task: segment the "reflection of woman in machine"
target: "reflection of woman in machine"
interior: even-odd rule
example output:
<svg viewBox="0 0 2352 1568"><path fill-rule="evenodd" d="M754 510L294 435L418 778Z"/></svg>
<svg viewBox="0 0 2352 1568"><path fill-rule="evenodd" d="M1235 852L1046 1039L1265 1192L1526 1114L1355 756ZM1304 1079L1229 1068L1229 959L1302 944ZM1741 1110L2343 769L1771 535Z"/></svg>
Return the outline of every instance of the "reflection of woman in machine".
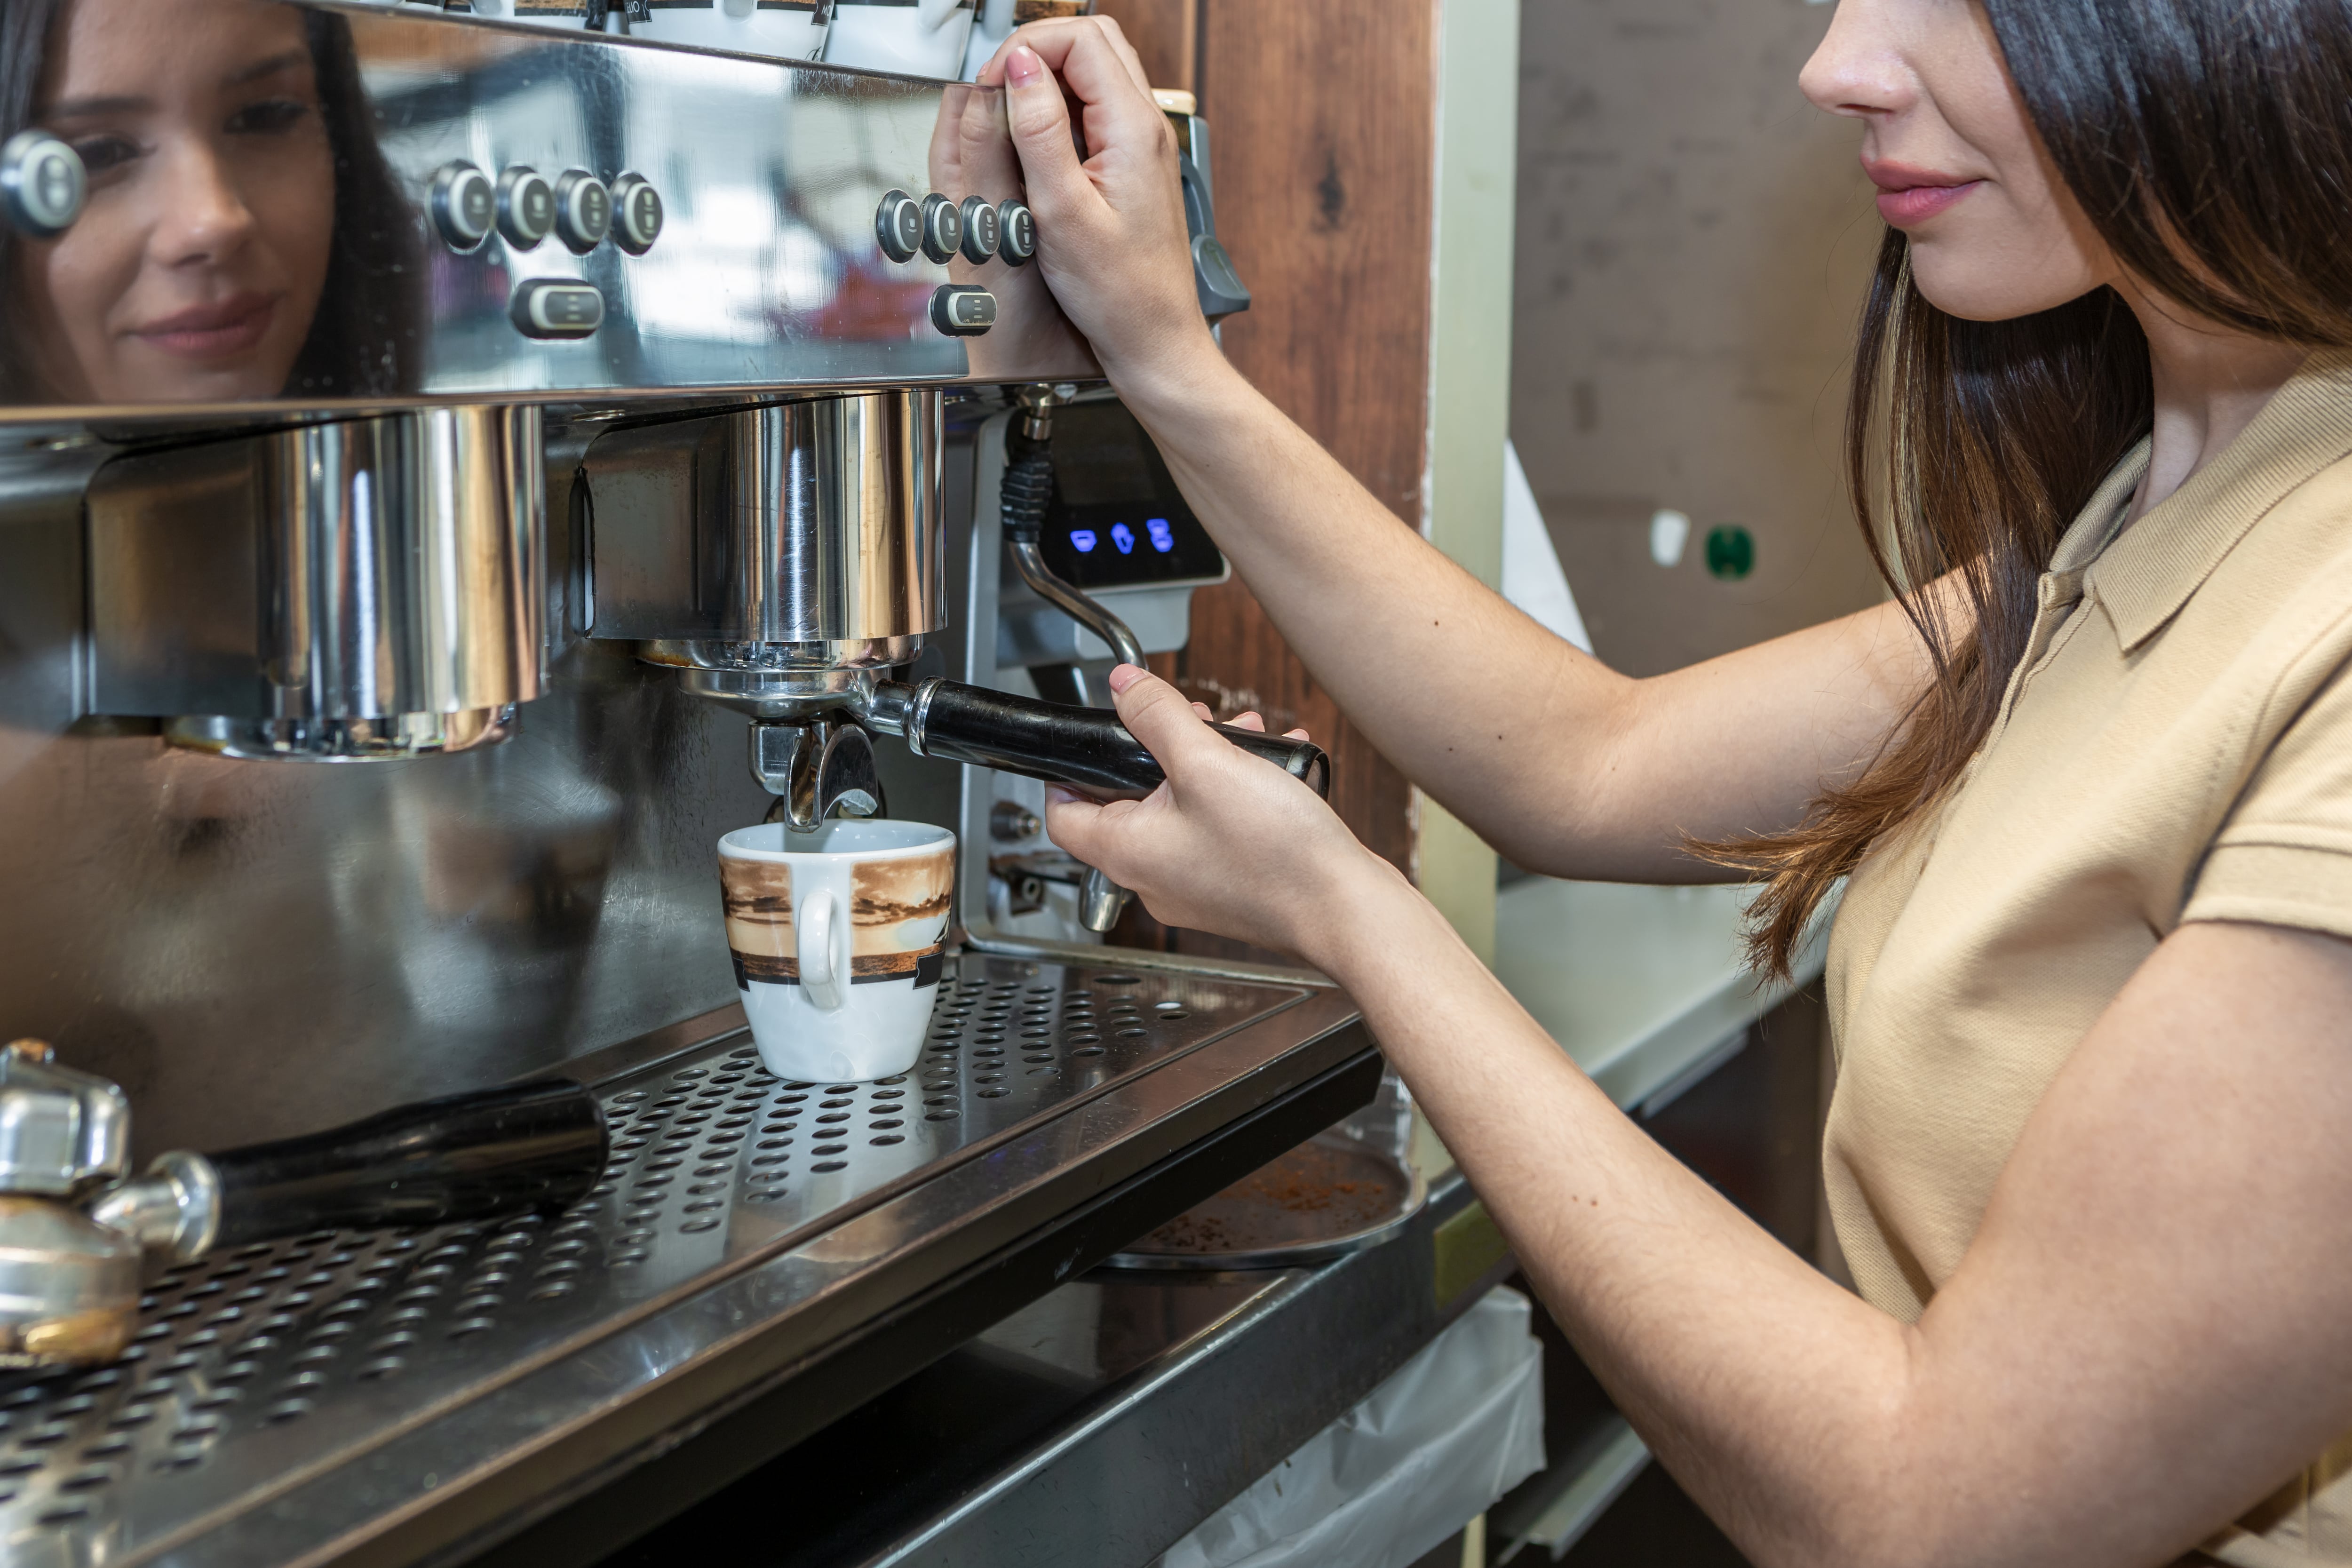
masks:
<svg viewBox="0 0 2352 1568"><path fill-rule="evenodd" d="M221 403L299 395L349 396L394 389L418 278L398 189L368 133L346 25L339 18L257 0L7 0L0 28L0 134L37 123L77 148L90 176L87 209L68 234L49 243L0 237L0 268L10 320L0 350L0 398L70 404Z"/></svg>
<svg viewBox="0 0 2352 1568"><path fill-rule="evenodd" d="M1118 707L1171 780L1141 803L1053 805L1055 840L1137 890L1159 918L1299 952L1349 989L1581 1352L1653 1448L1755 1562L1769 1563L2352 1563L2352 686L2351 12L2333 0L1843 0L1801 85L1817 105L1855 121L1887 229L1856 359L1849 451L1864 522L1896 595L1884 606L1653 680L1624 679L1546 634L1398 521L1225 364L1197 313L1166 129L1115 30L1095 18L1034 26L999 58L1050 284L1210 529L1308 666L1382 752L1519 865L1568 877L1677 883L1760 875L1761 957L1780 965L1840 877L1850 878L1831 941L1827 999L1840 1058L1824 1159L1831 1211L1862 1300L1785 1250L1648 1139L1528 1020L1428 905L1297 782L1216 741L1168 685L1124 670ZM1076 162L1064 88L1083 110L1088 160Z"/></svg>

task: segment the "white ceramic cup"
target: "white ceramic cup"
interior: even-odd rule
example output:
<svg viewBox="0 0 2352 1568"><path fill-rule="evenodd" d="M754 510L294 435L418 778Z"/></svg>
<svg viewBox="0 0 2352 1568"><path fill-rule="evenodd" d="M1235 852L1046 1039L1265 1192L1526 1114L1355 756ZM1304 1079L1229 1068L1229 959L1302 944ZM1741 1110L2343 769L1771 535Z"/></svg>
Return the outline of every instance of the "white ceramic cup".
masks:
<svg viewBox="0 0 2352 1568"><path fill-rule="evenodd" d="M949 80L960 79L973 20L974 0L836 0L823 54L826 63Z"/></svg>
<svg viewBox="0 0 2352 1568"><path fill-rule="evenodd" d="M632 25L631 36L677 44L730 50L780 59L813 60L822 56L826 29L817 0L652 0L646 17Z"/></svg>
<svg viewBox="0 0 2352 1568"><path fill-rule="evenodd" d="M719 847L729 942L745 1011L762 1063L772 1074L791 1080L856 1082L909 1071L919 1059L941 972L955 866L955 834L942 826L887 820L835 820L804 836L780 823L740 828L721 837Z"/></svg>

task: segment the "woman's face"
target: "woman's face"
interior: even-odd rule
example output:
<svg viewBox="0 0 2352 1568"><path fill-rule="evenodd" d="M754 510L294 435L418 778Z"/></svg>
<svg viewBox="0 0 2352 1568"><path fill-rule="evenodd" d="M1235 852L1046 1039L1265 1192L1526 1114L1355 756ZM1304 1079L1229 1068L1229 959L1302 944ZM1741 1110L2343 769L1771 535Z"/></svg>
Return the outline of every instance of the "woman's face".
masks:
<svg viewBox="0 0 2352 1568"><path fill-rule="evenodd" d="M278 396L308 334L329 268L335 174L301 12L261 0L73 0L52 47L37 122L76 147L89 173L86 211L59 240L27 246L26 272L37 363L58 399L105 404L246 400Z"/></svg>
<svg viewBox="0 0 2352 1568"><path fill-rule="evenodd" d="M1801 75L1801 87L1817 107L1863 121L1863 167L1876 186L1881 216L1909 237L1912 275L1924 298L1945 312L1969 320L2008 320L2055 307L2117 279L2115 262L2051 167L2032 128L1982 7L1967 0L1840 0L1830 30Z"/></svg>

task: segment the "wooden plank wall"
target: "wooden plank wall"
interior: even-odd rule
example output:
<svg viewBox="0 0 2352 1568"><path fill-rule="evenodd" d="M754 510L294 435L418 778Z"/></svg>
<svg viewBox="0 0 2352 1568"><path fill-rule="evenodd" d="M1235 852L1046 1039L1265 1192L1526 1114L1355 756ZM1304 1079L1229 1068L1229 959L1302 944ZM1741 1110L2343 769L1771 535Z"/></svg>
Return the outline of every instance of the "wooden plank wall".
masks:
<svg viewBox="0 0 2352 1568"><path fill-rule="evenodd" d="M1422 526L1430 359L1436 19L1430 0L1266 5L1255 0L1098 0L1136 42L1156 85L1194 89L1212 129L1213 174L1220 236L1254 295L1253 310L1223 324L1226 353L1260 390L1334 454L1406 526ZM1360 838L1407 870L1414 856L1411 793L1402 776L1343 717L1239 582L1195 595L1189 647L1155 664L1190 694L1224 716L1255 707L1277 731L1303 723L1335 758L1333 804ZM1165 933L1139 920L1120 939L1212 954L1236 951L1196 933Z"/></svg>

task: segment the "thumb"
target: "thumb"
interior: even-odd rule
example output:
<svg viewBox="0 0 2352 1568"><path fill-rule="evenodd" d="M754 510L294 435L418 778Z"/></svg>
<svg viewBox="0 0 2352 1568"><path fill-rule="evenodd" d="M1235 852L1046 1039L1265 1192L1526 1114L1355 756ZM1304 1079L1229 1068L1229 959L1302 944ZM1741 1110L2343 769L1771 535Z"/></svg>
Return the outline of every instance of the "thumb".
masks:
<svg viewBox="0 0 2352 1568"><path fill-rule="evenodd" d="M1171 778L1188 761L1225 750L1225 744L1213 735L1174 686L1130 665L1113 669L1108 679L1120 719Z"/></svg>
<svg viewBox="0 0 2352 1568"><path fill-rule="evenodd" d="M1025 43L1015 41L1006 54L1003 67L1008 116L1013 140L1020 156L1028 205L1043 218L1066 208L1087 182L1078 155L1070 112L1059 82L1037 53Z"/></svg>

